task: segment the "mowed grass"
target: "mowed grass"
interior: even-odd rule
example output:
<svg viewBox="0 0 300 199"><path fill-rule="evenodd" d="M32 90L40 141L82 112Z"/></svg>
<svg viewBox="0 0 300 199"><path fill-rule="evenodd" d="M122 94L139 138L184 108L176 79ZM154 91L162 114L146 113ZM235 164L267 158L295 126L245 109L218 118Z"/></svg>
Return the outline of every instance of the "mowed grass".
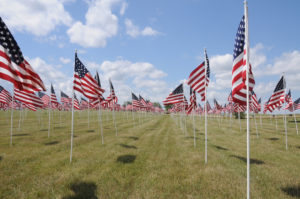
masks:
<svg viewBox="0 0 300 199"><path fill-rule="evenodd" d="M90 121L88 129L88 115L86 111L75 113L73 156L72 164L69 160L70 152L70 134L71 114L67 112L56 112L52 113L50 132L50 138L48 138L48 112L14 111L13 145L10 147L10 112L1 111L0 119L0 198L62 198L66 199L77 198L246 198L246 120L241 120L242 128L240 132L239 120L233 119L231 127L229 118L210 116L208 123L208 163L204 164L204 117L195 117L196 129L196 147L194 147L193 126L192 117L144 114L116 113L117 137L111 112L102 112L104 138L104 144L101 143L99 120L97 111L90 112ZM285 139L282 115L276 118L263 117L261 126L257 115L258 137L255 128L254 119L251 119L251 198L300 198L300 135L296 134L295 124L292 116L288 117L288 150L285 149Z"/></svg>

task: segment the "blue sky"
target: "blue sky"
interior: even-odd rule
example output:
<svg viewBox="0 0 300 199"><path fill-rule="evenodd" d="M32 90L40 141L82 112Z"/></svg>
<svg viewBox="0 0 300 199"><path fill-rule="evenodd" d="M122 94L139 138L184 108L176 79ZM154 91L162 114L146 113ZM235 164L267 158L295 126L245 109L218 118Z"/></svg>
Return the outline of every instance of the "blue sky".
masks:
<svg viewBox="0 0 300 199"><path fill-rule="evenodd" d="M209 100L215 98L222 103L225 103L231 87L231 77L232 55L235 35L243 13L243 1L231 0L197 0L173 1L141 0L137 1L119 0L29 0L25 1L15 0L0 0L0 15L12 32L26 58L41 76L48 89L51 81L58 96L60 90L71 93L72 86L74 51L78 50L79 57L92 73L98 70L104 87L108 92L108 78L111 78L121 103L131 98L130 91L134 92L154 101L161 101L181 82L188 78L189 73L203 60L203 49L207 48L211 66L211 82L208 90ZM267 100L283 72L286 74L287 88L292 88L292 96L294 100L300 96L300 88L298 84L300 77L300 41L299 14L300 1L294 0L285 1L257 0L248 1L249 9L250 54L256 83L255 91L263 101ZM0 84L11 90L11 84L0 80Z"/></svg>

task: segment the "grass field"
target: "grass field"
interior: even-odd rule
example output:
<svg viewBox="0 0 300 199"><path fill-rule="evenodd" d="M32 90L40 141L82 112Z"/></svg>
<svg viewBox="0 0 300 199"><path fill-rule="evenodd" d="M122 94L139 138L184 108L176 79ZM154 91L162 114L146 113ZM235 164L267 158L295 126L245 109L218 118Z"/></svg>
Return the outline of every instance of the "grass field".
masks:
<svg viewBox="0 0 300 199"><path fill-rule="evenodd" d="M133 118L131 113L116 113L118 135L116 135L111 112L104 112L102 116L104 137L104 145L101 141L97 112L91 112L89 129L87 119L87 112L75 112L73 160L69 162L70 150L70 123L71 115L67 112L54 112L51 125L50 138L48 138L48 112L33 112L21 113L22 118L19 122L20 111L14 111L14 128L13 145L10 147L10 112L1 111L0 118L0 198L62 198L66 199L93 198L207 198L246 198L246 120L242 120L242 132L238 120L233 119L233 124L231 129L229 118L219 118L211 117L208 121L208 163L204 164L204 122L203 118L196 117L196 145L194 149L193 126L192 117L183 118L169 115L155 115L135 114ZM259 136L257 137L253 118L251 122L251 198L300 198L300 135L296 135L295 124L292 117L288 117L288 150L285 149L285 141L283 121L282 116L277 116L277 131L274 118L264 117L261 125L258 117L257 119Z"/></svg>

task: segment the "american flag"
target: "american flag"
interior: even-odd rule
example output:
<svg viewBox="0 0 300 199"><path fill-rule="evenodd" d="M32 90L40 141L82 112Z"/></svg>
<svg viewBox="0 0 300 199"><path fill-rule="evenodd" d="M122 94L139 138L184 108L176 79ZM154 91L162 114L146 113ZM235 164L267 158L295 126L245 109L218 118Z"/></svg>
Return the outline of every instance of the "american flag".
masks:
<svg viewBox="0 0 300 199"><path fill-rule="evenodd" d="M14 87L20 90L33 91L37 91L46 90L44 85L38 74L33 70L29 63L25 60L21 51L18 45L13 36L3 21L0 16L0 78L9 81L14 84Z"/></svg>
<svg viewBox="0 0 300 199"><path fill-rule="evenodd" d="M74 95L74 108L78 110L80 110L79 102L77 98L75 92Z"/></svg>
<svg viewBox="0 0 300 199"><path fill-rule="evenodd" d="M89 108L88 107L88 101L85 99L81 97L80 106L80 108L81 110Z"/></svg>
<svg viewBox="0 0 300 199"><path fill-rule="evenodd" d="M260 105L257 99L257 97L254 91L252 89L251 95L250 108L253 112L257 112L256 113L260 111Z"/></svg>
<svg viewBox="0 0 300 199"><path fill-rule="evenodd" d="M52 106L53 107L57 107L59 103L58 103L54 89L52 83L51 85L51 94L50 98Z"/></svg>
<svg viewBox="0 0 300 199"><path fill-rule="evenodd" d="M110 79L109 78L110 88L110 94L106 99L106 100L111 108L112 106L112 105L117 103L118 101L118 99L116 95L115 94L114 88L112 83Z"/></svg>
<svg viewBox="0 0 300 199"><path fill-rule="evenodd" d="M147 108L148 106L148 104L147 103L141 95L139 95L139 100L142 106L142 107Z"/></svg>
<svg viewBox="0 0 300 199"><path fill-rule="evenodd" d="M96 100L97 99L102 95L103 91L99 86L97 82L92 76L85 66L82 63L77 56L77 53L75 53L75 64L74 83L74 90L75 90L81 93L86 97L92 100Z"/></svg>
<svg viewBox="0 0 300 199"><path fill-rule="evenodd" d="M234 59L233 58L232 79L232 97L234 102L242 105L246 105L247 97L246 73L247 64L246 62L247 52L247 45L245 35L245 17L243 16L236 34L234 49L233 55ZM250 63L249 65L249 70L248 74L249 82L249 92L251 92L255 84L255 83Z"/></svg>
<svg viewBox="0 0 300 199"><path fill-rule="evenodd" d="M206 106L207 112L211 111L212 109L209 102L207 100Z"/></svg>
<svg viewBox="0 0 300 199"><path fill-rule="evenodd" d="M246 107L242 105L238 104L240 103L235 103L233 106L234 112L245 112L246 111Z"/></svg>
<svg viewBox="0 0 300 199"><path fill-rule="evenodd" d="M49 106L50 101L50 97L44 93L40 91L38 93L39 98L42 100L43 104L43 108L48 108Z"/></svg>
<svg viewBox="0 0 300 199"><path fill-rule="evenodd" d="M41 99L36 95L32 92L21 91L15 88L14 91L14 96L15 100L17 100L25 104L30 109L35 111L37 107L38 108L43 108L43 103Z"/></svg>
<svg viewBox="0 0 300 199"><path fill-rule="evenodd" d="M140 108L141 106L140 102L137 96L133 93L132 94L132 106L136 108Z"/></svg>
<svg viewBox="0 0 300 199"><path fill-rule="evenodd" d="M283 102L284 104L285 96L285 89L286 85L284 76L282 76L280 80L277 84L272 95L269 100L267 106L268 110L271 112L277 108L277 107L282 106Z"/></svg>
<svg viewBox="0 0 300 199"><path fill-rule="evenodd" d="M294 110L300 109L300 98L299 98L295 101L294 102Z"/></svg>
<svg viewBox="0 0 300 199"><path fill-rule="evenodd" d="M220 106L216 99L214 99L214 105L216 110L221 110L222 108L221 104Z"/></svg>
<svg viewBox="0 0 300 199"><path fill-rule="evenodd" d="M209 62L206 51L205 49L205 57L206 61L202 62L197 68L193 70L189 76L188 81L187 79L187 84L190 85L193 90L200 94L202 102L203 101L205 101L205 81L206 83L206 87L207 87L209 82L210 72ZM206 75L205 72L205 67L206 69Z"/></svg>
<svg viewBox="0 0 300 199"><path fill-rule="evenodd" d="M67 104L71 104L72 102L72 98L68 98L70 97L62 91L61 92L61 102Z"/></svg>
<svg viewBox="0 0 300 199"><path fill-rule="evenodd" d="M291 91L290 89L288 93L285 97L285 101L287 104L285 108L284 107L285 111L287 109L292 112L293 110L293 101L291 95Z"/></svg>
<svg viewBox="0 0 300 199"><path fill-rule="evenodd" d="M232 103L233 101L232 95L232 91L231 91L228 97L228 102Z"/></svg>
<svg viewBox="0 0 300 199"><path fill-rule="evenodd" d="M194 110L197 108L196 95L195 91L191 88L193 87L190 87L190 104L187 110L187 114L189 114Z"/></svg>
<svg viewBox="0 0 300 199"><path fill-rule="evenodd" d="M0 103L8 104L12 101L12 97L10 93L5 89L1 86L0 87Z"/></svg>
<svg viewBox="0 0 300 199"><path fill-rule="evenodd" d="M169 95L163 102L164 105L169 105L183 102L184 101L183 88L183 84L180 84L174 91L169 94Z"/></svg>

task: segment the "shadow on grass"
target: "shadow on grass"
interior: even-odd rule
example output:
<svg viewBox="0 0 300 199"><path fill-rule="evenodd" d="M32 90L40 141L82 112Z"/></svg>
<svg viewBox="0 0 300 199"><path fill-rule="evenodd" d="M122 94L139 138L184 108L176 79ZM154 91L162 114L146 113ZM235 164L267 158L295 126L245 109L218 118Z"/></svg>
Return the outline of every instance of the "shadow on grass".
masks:
<svg viewBox="0 0 300 199"><path fill-rule="evenodd" d="M294 120L290 120L287 122L291 123L295 123L295 121ZM300 121L297 120L296 123L300 123Z"/></svg>
<svg viewBox="0 0 300 199"><path fill-rule="evenodd" d="M120 162L125 164L129 163L133 163L135 161L136 157L135 155L121 155L123 156L119 156L117 159L117 162Z"/></svg>
<svg viewBox="0 0 300 199"><path fill-rule="evenodd" d="M300 146L296 146L296 148L300 149Z"/></svg>
<svg viewBox="0 0 300 199"><path fill-rule="evenodd" d="M300 198L300 185L296 186L291 186L283 187L280 189L288 195L293 197Z"/></svg>
<svg viewBox="0 0 300 199"><path fill-rule="evenodd" d="M95 130L88 130L86 131L90 133L95 132Z"/></svg>
<svg viewBox="0 0 300 199"><path fill-rule="evenodd" d="M64 127L54 127L54 129L62 129L66 127Z"/></svg>
<svg viewBox="0 0 300 199"><path fill-rule="evenodd" d="M227 151L228 149L220 146L214 145L213 145L216 149L221 150Z"/></svg>
<svg viewBox="0 0 300 199"><path fill-rule="evenodd" d="M136 149L137 149L137 147L133 145L122 144L118 144L121 146L125 148Z"/></svg>
<svg viewBox="0 0 300 199"><path fill-rule="evenodd" d="M251 159L250 157L250 164L259 164L257 165L265 164L265 162L257 159ZM233 157L241 160L246 163L247 161L248 160L244 157L234 155L230 155L230 157Z"/></svg>
<svg viewBox="0 0 300 199"><path fill-rule="evenodd" d="M140 138L133 136L129 136L128 138L130 139L137 140Z"/></svg>
<svg viewBox="0 0 300 199"><path fill-rule="evenodd" d="M12 135L17 137L20 136L28 136L30 134L16 134Z"/></svg>
<svg viewBox="0 0 300 199"><path fill-rule="evenodd" d="M189 136L184 138L188 139L194 139L194 137L192 136ZM198 137L196 137L196 140L200 140L200 138Z"/></svg>
<svg viewBox="0 0 300 199"><path fill-rule="evenodd" d="M52 142L48 142L43 145L54 145L60 143L57 141L50 141Z"/></svg>
<svg viewBox="0 0 300 199"><path fill-rule="evenodd" d="M0 156L0 161L2 161L2 156Z"/></svg>
<svg viewBox="0 0 300 199"><path fill-rule="evenodd" d="M39 131L48 131L48 129L42 129Z"/></svg>
<svg viewBox="0 0 300 199"><path fill-rule="evenodd" d="M66 196L62 198L64 199L98 199L98 197L96 195L96 191L97 187L95 183L93 182L77 182L70 185L70 189L74 192L74 194L70 196Z"/></svg>
<svg viewBox="0 0 300 199"><path fill-rule="evenodd" d="M276 141L280 139L278 138L273 137L271 138L265 138L272 141Z"/></svg>

